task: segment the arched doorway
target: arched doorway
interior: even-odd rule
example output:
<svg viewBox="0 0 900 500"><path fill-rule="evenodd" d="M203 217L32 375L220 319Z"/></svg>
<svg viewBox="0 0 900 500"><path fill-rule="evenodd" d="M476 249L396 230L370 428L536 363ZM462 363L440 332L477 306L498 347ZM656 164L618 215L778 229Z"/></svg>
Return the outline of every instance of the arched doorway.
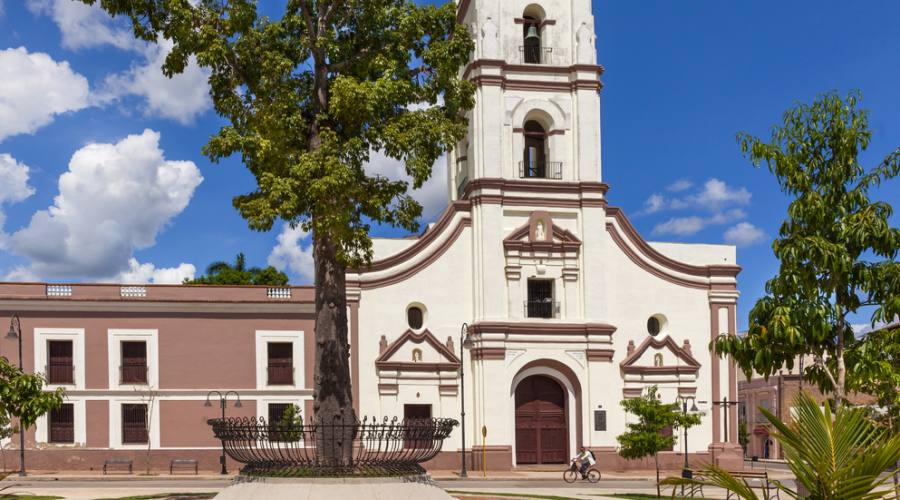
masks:
<svg viewBox="0 0 900 500"><path fill-rule="evenodd" d="M566 463L568 458L568 425L565 389L553 378L543 375L532 375L522 380L515 388L515 420L516 464L533 464Z"/></svg>

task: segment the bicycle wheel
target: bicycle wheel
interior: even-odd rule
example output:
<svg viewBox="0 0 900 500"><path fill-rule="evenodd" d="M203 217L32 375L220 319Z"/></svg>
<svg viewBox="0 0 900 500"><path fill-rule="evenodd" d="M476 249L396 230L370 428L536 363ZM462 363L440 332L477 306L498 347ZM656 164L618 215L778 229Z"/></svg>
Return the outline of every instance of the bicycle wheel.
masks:
<svg viewBox="0 0 900 500"><path fill-rule="evenodd" d="M588 473L587 478L590 483L596 483L600 480L601 476L601 474L599 470L593 468L588 471Z"/></svg>
<svg viewBox="0 0 900 500"><path fill-rule="evenodd" d="M563 475L564 481L568 483L574 483L578 478L579 473L575 470L570 468L570 469L566 470Z"/></svg>

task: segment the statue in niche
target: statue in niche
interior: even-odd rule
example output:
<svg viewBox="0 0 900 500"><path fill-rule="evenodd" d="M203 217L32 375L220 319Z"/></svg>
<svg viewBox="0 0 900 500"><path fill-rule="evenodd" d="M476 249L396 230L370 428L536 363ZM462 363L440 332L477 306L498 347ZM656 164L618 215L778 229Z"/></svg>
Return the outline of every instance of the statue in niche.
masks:
<svg viewBox="0 0 900 500"><path fill-rule="evenodd" d="M663 363L663 356L661 353L657 353L654 357L654 367L660 367L664 366Z"/></svg>
<svg viewBox="0 0 900 500"><path fill-rule="evenodd" d="M498 42L497 27L489 16L481 27L481 52L482 52L481 56L486 59L496 59L498 56Z"/></svg>
<svg viewBox="0 0 900 500"><path fill-rule="evenodd" d="M577 41L577 63L582 64L594 64L595 44L595 37L591 28L586 23L582 23L581 26L576 33Z"/></svg>
<svg viewBox="0 0 900 500"><path fill-rule="evenodd" d="M422 361L422 351L419 349L413 349L412 354L412 361L417 363Z"/></svg>
<svg viewBox="0 0 900 500"><path fill-rule="evenodd" d="M543 221L537 221L535 228L535 241L543 241L546 239L544 223Z"/></svg>

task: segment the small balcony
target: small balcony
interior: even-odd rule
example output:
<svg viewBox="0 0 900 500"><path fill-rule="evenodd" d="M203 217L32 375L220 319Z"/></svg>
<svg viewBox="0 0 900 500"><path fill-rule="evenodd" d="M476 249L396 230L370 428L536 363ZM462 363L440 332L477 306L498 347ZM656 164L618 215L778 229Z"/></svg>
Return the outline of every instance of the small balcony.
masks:
<svg viewBox="0 0 900 500"><path fill-rule="evenodd" d="M144 385L148 384L148 367L144 364L127 364L120 366L120 384L131 384Z"/></svg>
<svg viewBox="0 0 900 500"><path fill-rule="evenodd" d="M553 49L552 47L536 46L519 46L519 62L523 64L551 64Z"/></svg>
<svg viewBox="0 0 900 500"><path fill-rule="evenodd" d="M75 381L74 370L74 365L70 363L60 362L50 362L46 367L47 384L62 385L74 385Z"/></svg>
<svg viewBox="0 0 900 500"><path fill-rule="evenodd" d="M562 180L562 162L533 162L519 161L519 178L530 178Z"/></svg>
<svg viewBox="0 0 900 500"><path fill-rule="evenodd" d="M74 425L70 423L65 424L55 424L50 426L48 440L51 443L74 443Z"/></svg>
<svg viewBox="0 0 900 500"><path fill-rule="evenodd" d="M141 424L133 424L127 423L123 425L122 444L146 444L149 440L148 431L145 425Z"/></svg>
<svg viewBox="0 0 900 500"><path fill-rule="evenodd" d="M549 299L540 299L536 300L524 300L524 313L527 318L557 318L560 310L560 303Z"/></svg>
<svg viewBox="0 0 900 500"><path fill-rule="evenodd" d="M291 365L267 365L267 385L294 385L294 367Z"/></svg>

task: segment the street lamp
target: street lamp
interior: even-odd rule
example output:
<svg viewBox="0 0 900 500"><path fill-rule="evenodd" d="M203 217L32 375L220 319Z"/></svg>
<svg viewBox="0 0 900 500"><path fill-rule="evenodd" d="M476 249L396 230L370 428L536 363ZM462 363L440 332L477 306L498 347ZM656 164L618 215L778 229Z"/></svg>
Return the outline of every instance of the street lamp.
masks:
<svg viewBox="0 0 900 500"><path fill-rule="evenodd" d="M234 406L236 408L242 407L239 394L235 391L228 391L223 395L220 391L213 390L208 393L206 398L205 407L211 407L212 405L209 397L214 394L218 395L222 414L222 420L225 421L225 412L228 396L233 394L236 399ZM225 475L228 473L226 467L225 443L223 439L222 444L222 454L220 458L221 468L220 474Z"/></svg>
<svg viewBox="0 0 900 500"><path fill-rule="evenodd" d="M11 317L9 330L6 336L7 339L18 339L18 366L21 372L23 369L22 340L20 319L16 313ZM26 476L25 463L25 429L21 426L21 417L19 420L20 452L20 467L19 476L22 477Z"/></svg>
<svg viewBox="0 0 900 500"><path fill-rule="evenodd" d="M461 478L467 478L466 463L466 445L465 441L466 437L465 428L465 411L464 356L464 350L472 348L473 342L468 333L468 324L463 322L460 332L460 390L461 412L462 457L460 475Z"/></svg>
<svg viewBox="0 0 900 500"><path fill-rule="evenodd" d="M699 413L696 403L696 398L693 396L688 396L678 395L675 400L682 403L682 410L685 417L689 412L693 415ZM684 425L684 471L689 470L688 453L688 427ZM690 412L688 409L688 401L691 402Z"/></svg>

